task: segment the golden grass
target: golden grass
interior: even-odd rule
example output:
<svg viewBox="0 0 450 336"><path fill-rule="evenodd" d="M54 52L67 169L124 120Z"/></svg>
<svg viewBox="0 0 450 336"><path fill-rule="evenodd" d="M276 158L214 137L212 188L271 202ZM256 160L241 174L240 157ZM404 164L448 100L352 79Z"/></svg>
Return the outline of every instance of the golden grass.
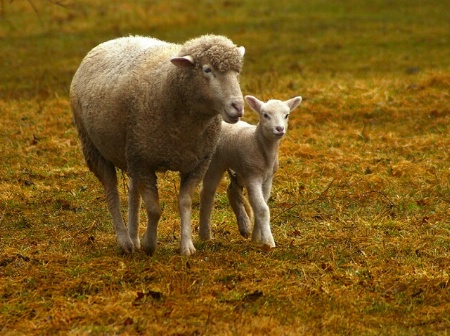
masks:
<svg viewBox="0 0 450 336"><path fill-rule="evenodd" d="M412 13L424 19L431 12L444 23L446 13L434 9L440 1L416 10L406 6L400 19L396 17L394 4L352 2L354 11L330 2L328 7L317 1L306 1L302 12L296 2L280 2L280 7L271 14L271 6L262 1L254 13L266 16L262 21L249 15L253 2L221 1L219 10L206 1L185 15L190 2L114 3L79 4L77 8L38 7L42 23L26 24L20 13L35 15L27 3L3 2L5 19L12 23L2 25L0 44L5 57L17 50L19 57L6 59L11 65L1 74L0 89L0 333L6 335L110 335L269 335L445 335L449 333L450 202L449 109L450 76L448 60L440 56L450 49L440 44L442 30L437 24L426 29L410 20ZM220 187L213 216L215 241L198 241L198 198L196 194L193 214L196 254L191 257L178 256L179 222L176 201L178 178L173 172L160 175L160 191L164 212L160 223L158 251L151 258L140 252L128 257L120 254L99 182L85 167L68 105L67 89L72 75L84 54L95 44L114 35L140 31L148 29L151 34L180 41L188 35L217 29L248 47L242 82L243 92L265 99L302 95L305 101L292 115L289 132L280 149L280 169L276 177L270 202L273 232L278 247L268 251L241 237L226 199L224 182ZM275 33L285 47L300 23L304 29L304 50L295 45L283 52L266 47ZM376 53L368 61L363 47L372 41L388 43L379 51L394 57L386 60ZM429 34L429 54L420 58L416 52L425 33ZM382 36L371 32L369 28L383 24L388 28ZM195 21L206 14L211 15L208 27ZM109 17L103 27L95 29L95 19ZM255 122L257 118L248 108L244 119ZM121 195L126 198L126 176L121 181ZM407 52L419 57L410 63L403 58ZM355 52L349 61L344 63L342 52ZM331 31L345 36L338 45ZM161 13L146 20L148 9ZM414 43L403 42L405 30ZM345 19L370 18L374 21L349 21ZM403 40L399 48L389 42ZM404 69L418 63L416 71ZM24 29L11 29L21 23Z"/></svg>

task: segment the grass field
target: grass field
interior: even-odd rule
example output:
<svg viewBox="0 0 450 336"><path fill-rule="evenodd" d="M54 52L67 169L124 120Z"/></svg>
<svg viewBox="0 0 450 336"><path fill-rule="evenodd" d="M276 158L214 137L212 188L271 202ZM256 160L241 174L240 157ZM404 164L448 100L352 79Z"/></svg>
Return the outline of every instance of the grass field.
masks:
<svg viewBox="0 0 450 336"><path fill-rule="evenodd" d="M449 335L450 329L450 14L448 1L290 0L206 1L13 1L0 2L0 335ZM174 173L160 174L160 195L164 211L159 228L159 246L152 258L140 252L124 257L118 248L100 184L85 166L68 104L68 90L73 74L86 53L98 43L121 35L142 34L177 42L209 32L226 35L247 49L241 86L243 93L255 95L262 99L302 96L305 101L291 116L290 129L280 148L280 169L276 175L270 201L272 230L278 247L269 251L241 237L226 198L225 183L219 188L213 220L214 242L198 241L198 193L195 197L193 215L196 255L182 258L178 253L180 231L176 199L178 176ZM127 193L126 177L122 174L120 186L124 201ZM247 107L244 119L256 123L256 115Z"/></svg>

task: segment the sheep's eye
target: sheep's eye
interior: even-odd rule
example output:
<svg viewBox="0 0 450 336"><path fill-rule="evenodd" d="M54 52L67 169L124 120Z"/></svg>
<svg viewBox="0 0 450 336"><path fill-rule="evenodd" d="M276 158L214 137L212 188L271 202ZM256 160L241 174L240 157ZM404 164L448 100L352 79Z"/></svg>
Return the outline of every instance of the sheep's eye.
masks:
<svg viewBox="0 0 450 336"><path fill-rule="evenodd" d="M270 116L266 113L263 114L263 115L265 119L270 120Z"/></svg>
<svg viewBox="0 0 450 336"><path fill-rule="evenodd" d="M289 115L290 114L286 114L285 117L285 119L288 119Z"/></svg>
<svg viewBox="0 0 450 336"><path fill-rule="evenodd" d="M204 69L205 74L206 73L211 73L212 72L211 68L207 67Z"/></svg>

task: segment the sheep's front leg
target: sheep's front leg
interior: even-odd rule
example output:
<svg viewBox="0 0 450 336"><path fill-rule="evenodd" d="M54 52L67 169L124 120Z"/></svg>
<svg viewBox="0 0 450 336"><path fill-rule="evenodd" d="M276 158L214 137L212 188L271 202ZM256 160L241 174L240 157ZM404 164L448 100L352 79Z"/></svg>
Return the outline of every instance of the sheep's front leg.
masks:
<svg viewBox="0 0 450 336"><path fill-rule="evenodd" d="M161 214L161 210L159 202L158 191L156 181L156 174L152 174L149 178L145 179L140 179L137 183L140 195L143 198L146 209L148 219L148 223L146 231L141 241L143 250L148 254L151 255L155 252L157 244L157 230L158 222L160 218Z"/></svg>
<svg viewBox="0 0 450 336"><path fill-rule="evenodd" d="M247 188L251 205L252 206L255 218L255 224L252 235L252 240L267 245L271 247L275 247L275 243L271 232L270 225L270 211L268 206L264 198L262 185L261 181L257 180L252 180L247 184Z"/></svg>
<svg viewBox="0 0 450 336"><path fill-rule="evenodd" d="M191 174L181 174L181 179L179 196L178 200L179 210L181 221L181 234L180 251L181 255L189 255L194 254L196 250L193 244L192 239L191 219L192 201L192 196L196 187L197 187L200 182L200 178Z"/></svg>

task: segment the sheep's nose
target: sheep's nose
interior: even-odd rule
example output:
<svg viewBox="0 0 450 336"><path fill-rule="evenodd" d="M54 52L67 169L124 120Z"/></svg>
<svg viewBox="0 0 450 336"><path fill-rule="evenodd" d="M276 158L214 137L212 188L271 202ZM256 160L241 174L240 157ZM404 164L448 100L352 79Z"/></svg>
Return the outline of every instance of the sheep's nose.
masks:
<svg viewBox="0 0 450 336"><path fill-rule="evenodd" d="M243 102L234 101L236 102L232 102L232 104L231 104L233 108L237 111L237 117L242 117L243 115Z"/></svg>
<svg viewBox="0 0 450 336"><path fill-rule="evenodd" d="M281 133L284 132L284 127L282 126L278 126L275 128L277 132Z"/></svg>

